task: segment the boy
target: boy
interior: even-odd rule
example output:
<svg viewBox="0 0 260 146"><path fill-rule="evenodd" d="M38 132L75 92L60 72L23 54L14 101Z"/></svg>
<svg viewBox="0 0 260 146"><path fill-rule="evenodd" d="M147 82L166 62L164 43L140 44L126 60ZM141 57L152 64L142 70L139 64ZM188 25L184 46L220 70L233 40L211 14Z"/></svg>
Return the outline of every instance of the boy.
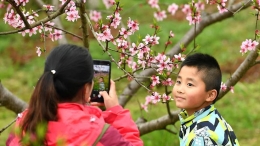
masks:
<svg viewBox="0 0 260 146"><path fill-rule="evenodd" d="M100 91L104 91L105 90L105 86L104 79L105 78L101 77L99 79L99 89Z"/></svg>
<svg viewBox="0 0 260 146"><path fill-rule="evenodd" d="M211 56L206 54L197 53L187 57L181 65L173 90L173 94L177 107L182 109L179 115L180 120L181 124L179 136L180 142L180 146L239 146L238 141L230 125L227 123L214 106L214 104L217 99L219 92L221 84L222 77L220 68L216 59Z"/></svg>

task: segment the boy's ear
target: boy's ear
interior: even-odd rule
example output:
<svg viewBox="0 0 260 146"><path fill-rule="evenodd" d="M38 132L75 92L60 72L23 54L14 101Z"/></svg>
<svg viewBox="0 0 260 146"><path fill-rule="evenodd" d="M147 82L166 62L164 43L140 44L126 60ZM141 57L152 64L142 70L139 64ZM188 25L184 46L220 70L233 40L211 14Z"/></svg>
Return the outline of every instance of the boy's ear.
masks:
<svg viewBox="0 0 260 146"><path fill-rule="evenodd" d="M208 91L208 98L207 96L206 101L211 102L215 101L214 100L217 96L217 90L213 89L213 90Z"/></svg>

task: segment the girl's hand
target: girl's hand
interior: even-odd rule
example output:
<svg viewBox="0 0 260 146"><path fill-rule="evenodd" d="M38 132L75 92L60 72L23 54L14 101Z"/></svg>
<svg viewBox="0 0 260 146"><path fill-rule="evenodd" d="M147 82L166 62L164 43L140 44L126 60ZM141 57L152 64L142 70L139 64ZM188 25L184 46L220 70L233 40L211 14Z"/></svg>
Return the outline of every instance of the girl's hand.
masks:
<svg viewBox="0 0 260 146"><path fill-rule="evenodd" d="M110 87L109 96L108 93L105 91L100 91L99 93L102 97L103 95L104 101L104 102L106 109L108 109L115 106L119 105L118 98L116 93L115 82L112 80L110 80Z"/></svg>

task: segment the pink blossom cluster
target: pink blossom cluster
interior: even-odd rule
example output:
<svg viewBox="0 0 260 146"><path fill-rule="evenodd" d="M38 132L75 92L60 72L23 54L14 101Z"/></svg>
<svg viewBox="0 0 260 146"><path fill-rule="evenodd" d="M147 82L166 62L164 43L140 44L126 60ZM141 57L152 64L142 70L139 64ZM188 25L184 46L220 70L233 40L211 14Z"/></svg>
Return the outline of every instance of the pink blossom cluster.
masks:
<svg viewBox="0 0 260 146"><path fill-rule="evenodd" d="M196 2L192 2L192 4L186 4L182 7L182 11L185 15L186 13L186 18L189 22L189 25L196 24L194 23L199 23L201 20L201 14L200 14L203 9L204 11L204 5L203 3L199 1L200 2L194 3Z"/></svg>
<svg viewBox="0 0 260 146"><path fill-rule="evenodd" d="M162 95L161 95L157 92L153 92L152 94L146 97L145 102L144 104L141 104L141 108L147 112L148 112L148 105L151 104L157 104L158 102L162 102L164 103L168 101L173 100L171 96L165 94L165 93Z"/></svg>
<svg viewBox="0 0 260 146"><path fill-rule="evenodd" d="M222 91L226 91L228 88L226 84L222 82L221 81L221 85L220 90ZM234 93L234 87L232 86L230 86L230 89L231 93Z"/></svg>
<svg viewBox="0 0 260 146"><path fill-rule="evenodd" d="M160 7L158 3L159 3L159 0L148 0L148 6L149 4L151 8L155 8L156 10L156 12L154 12L154 18L158 21L162 21L167 18L167 12L172 15L174 15L178 9L178 5L174 3L172 3L172 4L168 6L167 11L166 13L166 10L160 10Z"/></svg>
<svg viewBox="0 0 260 146"><path fill-rule="evenodd" d="M80 18L79 13L78 15L78 10L76 9L76 5L74 1L70 1L70 2L67 6L67 10L66 8L65 12L67 16L66 18L69 22L70 21L74 22L75 21L79 18ZM62 1L62 5L67 1L65 0L59 0Z"/></svg>
<svg viewBox="0 0 260 146"><path fill-rule="evenodd" d="M30 1L28 0L14 0L17 6L21 5L24 6Z"/></svg>
<svg viewBox="0 0 260 146"><path fill-rule="evenodd" d="M217 4L217 7L219 11L219 13L223 13L228 11L225 6L226 6L226 4L227 0L206 0L207 5L208 3L212 5L215 4Z"/></svg>
<svg viewBox="0 0 260 146"><path fill-rule="evenodd" d="M45 7L47 11L53 11L54 9L53 10L54 6L50 5L43 5L44 9Z"/></svg>
<svg viewBox="0 0 260 146"><path fill-rule="evenodd" d="M247 51L252 51L253 49L253 52L256 48L256 47L259 43L257 41L253 40L253 41L250 39L245 39L247 40L243 41L240 47L241 48L240 52L243 54L247 53Z"/></svg>
<svg viewBox="0 0 260 146"><path fill-rule="evenodd" d="M111 15L107 16L107 19L110 20L111 20L111 21L110 25L116 29L119 25L121 21L122 18L121 17L119 12L117 10L114 15Z"/></svg>
<svg viewBox="0 0 260 146"><path fill-rule="evenodd" d="M101 12L99 12L95 10L91 10L89 13L90 20L95 21L93 22L97 22L102 19L102 17Z"/></svg>
<svg viewBox="0 0 260 146"><path fill-rule="evenodd" d="M108 9L115 4L115 0L103 0L103 2L106 8Z"/></svg>

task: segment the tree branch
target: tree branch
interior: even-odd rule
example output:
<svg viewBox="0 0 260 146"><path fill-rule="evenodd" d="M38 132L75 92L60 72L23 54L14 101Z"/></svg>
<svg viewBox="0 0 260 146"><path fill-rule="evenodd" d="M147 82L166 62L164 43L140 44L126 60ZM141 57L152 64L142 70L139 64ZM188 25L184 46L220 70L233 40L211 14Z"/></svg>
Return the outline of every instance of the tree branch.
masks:
<svg viewBox="0 0 260 146"><path fill-rule="evenodd" d="M1 84L1 81L0 84L0 104L4 106L8 109L12 111L13 111L18 114L19 113L23 111L27 106L27 103L22 100L16 96L14 95L7 89Z"/></svg>
<svg viewBox="0 0 260 146"><path fill-rule="evenodd" d="M140 132L140 135L144 135L153 131L158 130L162 130L166 129L166 126L171 124L175 124L178 120L179 121L178 113L181 111L178 110L176 111L172 111L171 113L172 117L171 119L169 115L167 115L163 116L157 119L153 120L150 121L145 123L141 123L137 125Z"/></svg>
<svg viewBox="0 0 260 146"><path fill-rule="evenodd" d="M83 37L83 42L84 48L85 46L88 50L89 48L89 38L88 40L89 35L87 27L87 22L88 24L86 17L84 15L86 12L85 6L83 2L81 1L83 0L77 0L78 5L79 3L80 14L81 22L81 26L83 35L82 39Z"/></svg>
<svg viewBox="0 0 260 146"><path fill-rule="evenodd" d="M254 61L256 62L252 65L255 65L260 64L260 61Z"/></svg>
<svg viewBox="0 0 260 146"><path fill-rule="evenodd" d="M227 83L225 83L228 87L234 86L243 76L250 68L251 67L254 65L255 61L256 60L258 56L258 52L260 48L260 45L258 45L256 50L249 53L249 54L246 58L240 65L236 70L226 82ZM230 91L230 89L228 88L227 90L223 91L221 91L217 100L217 101L221 99L224 95Z"/></svg>

